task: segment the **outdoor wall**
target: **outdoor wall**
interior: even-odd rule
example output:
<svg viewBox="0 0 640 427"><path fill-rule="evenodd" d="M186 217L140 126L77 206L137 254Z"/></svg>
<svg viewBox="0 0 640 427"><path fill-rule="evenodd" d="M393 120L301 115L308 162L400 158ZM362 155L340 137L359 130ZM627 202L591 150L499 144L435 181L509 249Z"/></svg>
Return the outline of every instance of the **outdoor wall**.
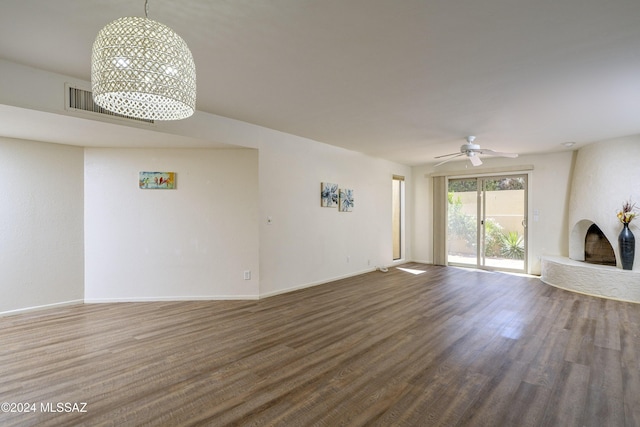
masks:
<svg viewBox="0 0 640 427"><path fill-rule="evenodd" d="M483 165L476 167L469 166L468 161L448 163L437 168L430 165L417 166L413 168L414 186L413 196L415 200L413 254L415 260L429 263L433 261L433 229L432 202L433 186L432 173L446 173L452 176L468 176L485 173L495 168L510 168L517 170L519 165L534 167L529 174L529 198L528 229L529 247L528 260L529 274L541 274L541 256L546 255L568 255L568 202L574 154L572 151L563 151L555 153L521 156L516 159L500 158L483 158Z"/></svg>
<svg viewBox="0 0 640 427"><path fill-rule="evenodd" d="M188 299L217 299L258 298L260 276L258 254L258 153L252 149L101 149L87 148L85 156L85 297L87 302L139 300ZM177 173L177 188L173 190L143 190L138 188L138 171L171 171ZM251 270L251 280L244 280L244 270Z"/></svg>
<svg viewBox="0 0 640 427"><path fill-rule="evenodd" d="M12 139L0 138L0 169L2 177L2 189L0 193L0 205L3 209L0 224L0 313L25 310L31 308L79 302L83 299L83 148Z"/></svg>
<svg viewBox="0 0 640 427"><path fill-rule="evenodd" d="M523 231L522 222L523 218L523 200L524 194L523 190L500 190L486 193L487 201L487 207L486 218L492 220L501 227L502 233L516 232L521 235ZM477 192L459 192L455 194L461 203L461 212L470 217L477 218ZM475 249L470 249L464 239L457 239L453 240L449 237L449 252L458 252L475 256ZM496 207L499 213L494 212Z"/></svg>

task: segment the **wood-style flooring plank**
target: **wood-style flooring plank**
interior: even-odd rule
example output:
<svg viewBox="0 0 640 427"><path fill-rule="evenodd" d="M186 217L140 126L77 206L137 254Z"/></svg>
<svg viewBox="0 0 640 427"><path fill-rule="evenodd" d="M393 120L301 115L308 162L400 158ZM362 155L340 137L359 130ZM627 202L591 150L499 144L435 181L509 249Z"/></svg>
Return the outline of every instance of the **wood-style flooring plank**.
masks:
<svg viewBox="0 0 640 427"><path fill-rule="evenodd" d="M562 367L555 381L541 425L552 427L557 426L573 425L576 426L584 425L584 419L587 415L584 411L587 401L587 397L589 389L589 367L577 363L565 362Z"/></svg>

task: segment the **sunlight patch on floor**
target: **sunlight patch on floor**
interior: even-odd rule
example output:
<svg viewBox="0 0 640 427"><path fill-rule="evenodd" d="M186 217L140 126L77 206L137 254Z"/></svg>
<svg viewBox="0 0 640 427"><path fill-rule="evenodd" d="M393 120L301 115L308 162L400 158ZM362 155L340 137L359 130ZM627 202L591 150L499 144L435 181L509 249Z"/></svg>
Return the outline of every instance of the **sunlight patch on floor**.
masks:
<svg viewBox="0 0 640 427"><path fill-rule="evenodd" d="M420 270L412 269L401 267L396 267L397 269L416 275L426 273L426 271Z"/></svg>
<svg viewBox="0 0 640 427"><path fill-rule="evenodd" d="M473 267L460 266L454 265L450 265L449 267L451 268L462 269L462 270L478 272L483 273L493 273L496 271L490 270L480 269Z"/></svg>
<svg viewBox="0 0 640 427"><path fill-rule="evenodd" d="M462 266L456 265L450 265L447 267L460 269L470 271L485 273L499 273L512 275L521 277L536 278L540 278L540 275L534 275L526 273L515 272L509 271L494 270L484 269L480 269L473 267Z"/></svg>

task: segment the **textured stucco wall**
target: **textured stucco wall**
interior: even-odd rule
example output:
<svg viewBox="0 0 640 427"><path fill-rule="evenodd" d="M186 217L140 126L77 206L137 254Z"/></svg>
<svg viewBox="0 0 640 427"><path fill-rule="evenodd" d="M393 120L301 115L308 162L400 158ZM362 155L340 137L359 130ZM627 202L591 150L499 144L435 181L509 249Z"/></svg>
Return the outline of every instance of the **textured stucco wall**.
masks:
<svg viewBox="0 0 640 427"><path fill-rule="evenodd" d="M569 258L576 260L584 260L584 240L588 227L595 222L613 246L619 268L620 267L619 252L617 241L622 225L616 216L625 200L640 202L640 149L640 135L629 137L595 143L580 149L577 155L571 188L569 210ZM637 226L640 222L636 221L631 223L631 230L640 238L640 230ZM633 270L640 270L640 262L636 262ZM636 244L640 239L636 239Z"/></svg>

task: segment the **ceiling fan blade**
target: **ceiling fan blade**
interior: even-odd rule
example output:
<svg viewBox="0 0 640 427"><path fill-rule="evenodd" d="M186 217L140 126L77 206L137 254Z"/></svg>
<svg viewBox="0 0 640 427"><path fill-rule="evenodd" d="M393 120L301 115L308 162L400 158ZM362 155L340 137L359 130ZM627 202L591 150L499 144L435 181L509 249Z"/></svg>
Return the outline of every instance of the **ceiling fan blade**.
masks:
<svg viewBox="0 0 640 427"><path fill-rule="evenodd" d="M439 166L448 162L455 159L457 157L459 157L465 154L463 153L459 153L457 154L452 157L451 157L433 166L435 167Z"/></svg>
<svg viewBox="0 0 640 427"><path fill-rule="evenodd" d="M457 152L459 153L454 153L438 156L434 157L435 159L447 157L460 155L461 153Z"/></svg>
<svg viewBox="0 0 640 427"><path fill-rule="evenodd" d="M478 151L479 153L502 157L514 158L518 157L518 154L514 153L498 152L493 150L487 149L483 149Z"/></svg>
<svg viewBox="0 0 640 427"><path fill-rule="evenodd" d="M473 166L478 166L482 164L482 162L480 158L476 155L472 155L474 156L469 156L469 159Z"/></svg>

